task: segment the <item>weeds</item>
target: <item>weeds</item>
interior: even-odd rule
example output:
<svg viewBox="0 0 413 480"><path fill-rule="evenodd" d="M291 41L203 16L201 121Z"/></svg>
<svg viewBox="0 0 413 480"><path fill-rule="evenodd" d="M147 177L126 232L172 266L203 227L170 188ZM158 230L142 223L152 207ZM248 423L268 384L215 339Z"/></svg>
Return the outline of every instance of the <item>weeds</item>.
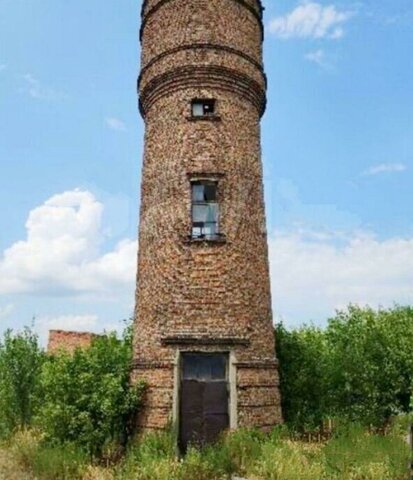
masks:
<svg viewBox="0 0 413 480"><path fill-rule="evenodd" d="M5 448L0 448L0 474L2 470L2 453L7 450L9 461L13 459L16 468L28 473L3 478L38 480L229 480L233 474L256 480L402 480L408 479L407 471L409 449L398 432L394 432L385 437L369 434L357 426L339 428L335 437L325 444L311 444L289 440L286 430L278 428L268 436L256 431L241 430L225 435L217 445L200 450L191 448L183 459L176 455L175 438L172 432L162 432L145 436L130 447L126 455L118 465L106 468L88 464L86 453L72 444L54 446L46 443L41 434L31 431L24 431L15 435Z"/></svg>

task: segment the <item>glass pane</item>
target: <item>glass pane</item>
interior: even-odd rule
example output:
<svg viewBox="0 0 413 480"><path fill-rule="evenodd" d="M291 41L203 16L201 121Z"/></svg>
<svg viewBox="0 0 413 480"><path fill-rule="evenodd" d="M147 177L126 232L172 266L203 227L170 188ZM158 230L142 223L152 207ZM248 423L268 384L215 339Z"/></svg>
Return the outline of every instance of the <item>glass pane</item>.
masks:
<svg viewBox="0 0 413 480"><path fill-rule="evenodd" d="M217 188L216 184L212 183L208 184L207 183L204 187L204 190L205 200L209 202L210 201L215 201L216 199L216 192Z"/></svg>
<svg viewBox="0 0 413 480"><path fill-rule="evenodd" d="M196 183L192 184L192 201L195 202L203 202L204 200L204 185L200 184L194 184Z"/></svg>
<svg viewBox="0 0 413 480"><path fill-rule="evenodd" d="M206 115L214 113L214 101L206 101L204 104L204 114L206 114Z"/></svg>
<svg viewBox="0 0 413 480"><path fill-rule="evenodd" d="M226 354L184 354L183 359L183 378L187 380L189 379L202 380L226 380L227 358Z"/></svg>
<svg viewBox="0 0 413 480"><path fill-rule="evenodd" d="M207 211L206 222L212 222L216 223L218 220L218 204L214 203L212 203L207 205Z"/></svg>
<svg viewBox="0 0 413 480"><path fill-rule="evenodd" d="M203 228L203 232L205 236L210 237L214 237L217 235L218 231L218 225L215 223L206 223Z"/></svg>
<svg viewBox="0 0 413 480"><path fill-rule="evenodd" d="M207 203L206 205L194 205L193 208L193 223L204 223L207 221L209 214L210 207Z"/></svg>
<svg viewBox="0 0 413 480"><path fill-rule="evenodd" d="M204 116L204 107L203 103L198 102L194 102L192 105L192 115L195 116Z"/></svg>

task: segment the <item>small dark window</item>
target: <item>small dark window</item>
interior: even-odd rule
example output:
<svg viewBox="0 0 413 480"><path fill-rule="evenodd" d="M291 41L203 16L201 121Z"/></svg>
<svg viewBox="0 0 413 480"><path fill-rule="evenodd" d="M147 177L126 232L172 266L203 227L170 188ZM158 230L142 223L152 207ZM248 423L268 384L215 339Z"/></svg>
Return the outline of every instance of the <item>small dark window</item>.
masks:
<svg viewBox="0 0 413 480"><path fill-rule="evenodd" d="M197 181L192 183L192 238L197 239L216 239L219 233L218 224L219 206L217 200L217 183L210 181Z"/></svg>
<svg viewBox="0 0 413 480"><path fill-rule="evenodd" d="M193 100L192 103L192 116L195 117L201 117L214 115L215 111L215 100L211 99L206 99L202 100Z"/></svg>

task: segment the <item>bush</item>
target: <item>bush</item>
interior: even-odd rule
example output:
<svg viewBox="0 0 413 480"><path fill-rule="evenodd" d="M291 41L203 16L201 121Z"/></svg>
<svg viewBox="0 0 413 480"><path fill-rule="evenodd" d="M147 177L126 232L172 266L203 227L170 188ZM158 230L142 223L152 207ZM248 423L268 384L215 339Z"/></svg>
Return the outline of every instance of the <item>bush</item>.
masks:
<svg viewBox="0 0 413 480"><path fill-rule="evenodd" d="M325 333L319 328L305 326L293 331L289 331L280 323L276 328L277 353L280 367L280 383L282 408L285 421L298 430L317 428L322 422L325 416L329 414L329 388L328 373L329 349Z"/></svg>
<svg viewBox="0 0 413 480"><path fill-rule="evenodd" d="M22 332L14 334L9 330L5 332L3 339L0 344L0 436L5 437L9 435L17 428L23 429L29 426L40 402L40 371L45 357L38 344L38 337L27 328Z"/></svg>
<svg viewBox="0 0 413 480"><path fill-rule="evenodd" d="M330 319L325 330L309 326L290 331L281 324L276 327L277 353L280 361L281 395L284 418L289 424L297 429L317 429L325 419L333 417L346 418L351 421L379 426L387 423L392 416L409 412L413 381L413 307L396 307L392 309L375 311L369 308L350 307L345 311L337 313L335 318Z"/></svg>
<svg viewBox="0 0 413 480"><path fill-rule="evenodd" d="M116 451L116 445L125 445L132 432L132 425L131 421L138 407L143 387L141 383L131 387L129 383L131 352L130 339L119 340L112 334L97 338L88 349L77 349L73 355L63 353L49 358L43 367L40 380L43 391L43 400L35 424L46 434L46 438L53 443L73 442L81 446L93 456L101 456L107 451Z"/></svg>

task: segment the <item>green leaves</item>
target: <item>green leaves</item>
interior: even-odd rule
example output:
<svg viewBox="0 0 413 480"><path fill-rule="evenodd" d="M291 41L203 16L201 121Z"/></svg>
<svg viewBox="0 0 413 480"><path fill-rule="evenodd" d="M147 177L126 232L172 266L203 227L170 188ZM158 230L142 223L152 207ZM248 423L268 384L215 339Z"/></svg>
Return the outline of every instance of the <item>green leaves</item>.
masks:
<svg viewBox="0 0 413 480"><path fill-rule="evenodd" d="M37 336L28 329L13 336L12 331L6 331L0 346L0 435L5 436L11 433L14 429L28 427L40 400L40 389L39 374L45 359L44 355L39 347Z"/></svg>
<svg viewBox="0 0 413 480"><path fill-rule="evenodd" d="M128 420L134 413L138 407L142 391L142 385L133 386L129 385L129 371L131 356L130 343L117 339L115 335L106 335L96 339L88 349L77 349L73 355L64 354L50 358L44 365L41 375L41 383L44 393L44 398L36 422L49 439L60 442L73 441L87 449L92 456L99 456L107 446L114 444L124 444L130 434L128 430Z"/></svg>
<svg viewBox="0 0 413 480"><path fill-rule="evenodd" d="M101 456L105 451L125 445L132 432L132 420L138 408L143 389L143 384L130 385L129 377L132 349L132 342L131 331L128 327L123 338L119 340L113 333L96 338L88 349L77 349L73 354L63 353L49 357L39 348L36 336L28 328L20 333L6 332L0 346L0 436L9 436L14 430L34 426L44 433L47 441L52 444L66 444L73 443L83 448L92 456Z"/></svg>
<svg viewBox="0 0 413 480"><path fill-rule="evenodd" d="M319 426L324 418L337 416L368 424L380 425L386 422L391 416L409 412L413 377L413 309L409 307L395 307L389 310L375 310L350 305L346 311L338 312L336 316L329 320L326 330L305 326L295 331L287 331L283 325L276 326L277 344L277 351L280 361L281 387L284 414L287 421L302 428Z"/></svg>

